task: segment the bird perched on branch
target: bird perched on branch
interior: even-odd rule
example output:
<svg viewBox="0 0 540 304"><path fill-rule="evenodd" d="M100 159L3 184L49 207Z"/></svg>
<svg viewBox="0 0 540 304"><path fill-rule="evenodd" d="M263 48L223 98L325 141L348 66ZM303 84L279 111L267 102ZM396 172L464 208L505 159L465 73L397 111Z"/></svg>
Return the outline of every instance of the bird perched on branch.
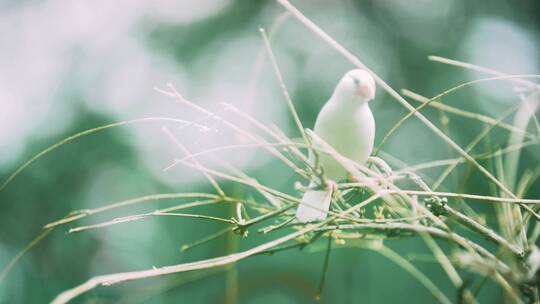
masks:
<svg viewBox="0 0 540 304"><path fill-rule="evenodd" d="M341 155L360 164L364 164L372 152L375 134L375 124L373 116L368 104L375 96L375 81L367 71L360 69L355 69L346 73L341 79L330 98L321 110L317 117L314 129L314 133ZM312 181L304 195L297 210L296 217L301 222L308 222L325 219L331 201L333 189L331 181L318 190L317 181ZM319 153L319 163L322 167L325 176L333 181L346 177L347 170L333 157L325 153ZM315 165L316 156L311 152L309 157L311 164ZM319 147L315 141L314 146Z"/></svg>

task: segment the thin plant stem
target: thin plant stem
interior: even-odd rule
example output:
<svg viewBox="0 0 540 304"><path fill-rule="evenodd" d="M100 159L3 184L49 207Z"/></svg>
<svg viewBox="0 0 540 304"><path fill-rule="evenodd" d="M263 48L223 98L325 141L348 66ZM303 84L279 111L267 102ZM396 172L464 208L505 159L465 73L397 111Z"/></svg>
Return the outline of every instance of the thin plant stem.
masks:
<svg viewBox="0 0 540 304"><path fill-rule="evenodd" d="M264 234L267 234L271 232L279 229L285 227L295 221L296 218L293 216L281 223L274 225L273 225L259 229L258 231Z"/></svg>
<svg viewBox="0 0 540 304"><path fill-rule="evenodd" d="M236 223L234 220L221 218L219 217L204 215L195 214L183 213L171 213L155 212L151 214L154 216L164 216L183 217L187 217L203 219L225 223L235 225Z"/></svg>
<svg viewBox="0 0 540 304"><path fill-rule="evenodd" d="M384 224L366 223L361 224L343 224L327 225L316 230L317 231L324 232L337 230L342 231L356 231L360 234L364 235L367 233L378 235L384 235L388 237L421 236L419 237L431 236L430 241L433 238L451 241L463 248L469 247L481 256L488 258L495 263L500 270L506 272L510 271L509 267L495 256L483 247L453 232L448 232L438 228L425 226L424 225L403 223L388 223ZM344 235L336 232L335 235L339 237L344 237ZM354 238L358 238L357 236L353 236Z"/></svg>
<svg viewBox="0 0 540 304"><path fill-rule="evenodd" d="M44 239L53 229L51 227L50 229L46 229L44 230L40 233L28 244L13 257L0 273L0 286L4 280L21 258Z"/></svg>
<svg viewBox="0 0 540 304"><path fill-rule="evenodd" d="M442 63L461 67L467 69L473 70L496 76L505 76L508 74L493 69L472 64L460 61L449 59L443 57L437 56L428 56L429 60ZM540 89L540 85L525 78L518 78L511 80L517 83L523 84L538 91ZM540 135L540 124L536 116L537 115L532 114L533 119L539 135Z"/></svg>
<svg viewBox="0 0 540 304"><path fill-rule="evenodd" d="M224 235L229 232L232 232L234 228L228 227L222 229L203 238L191 243L182 245L180 249L181 253L187 251L204 244L214 240Z"/></svg>
<svg viewBox="0 0 540 304"><path fill-rule="evenodd" d="M227 269L225 277L226 289L224 303L227 304L236 304L238 301L238 291L239 287L238 276L238 270L235 262L227 265L226 266ZM238 227L238 223L241 225L244 221L241 214L241 208L235 208L237 207L241 207L240 202L235 204L231 204L228 209L229 215L233 220L235 222L235 226L232 231L236 231ZM225 247L227 254L232 254L238 251L238 234L234 233L228 233L227 236ZM239 195L239 185L235 185L232 190L236 197ZM237 219L234 218L236 212L237 214ZM241 232L242 236L245 235Z"/></svg>
<svg viewBox="0 0 540 304"><path fill-rule="evenodd" d="M530 133L525 130L519 129L512 125L504 122L497 122L497 119L493 118L489 116L477 113L464 110L442 103L435 101L429 102L429 106L430 106L452 114L471 119L476 120L489 125L493 125L507 130L524 134L527 138L532 139L539 139L539 137ZM430 99L419 94L406 89L402 89L402 94L405 96L422 103L427 103Z"/></svg>
<svg viewBox="0 0 540 304"><path fill-rule="evenodd" d="M197 201L157 210L156 211L139 214L130 215L122 217L115 218L111 220L90 225L75 227L70 229L68 233L80 232L91 229L110 227L110 226L132 222L146 219L152 216L156 213L167 213L180 210L196 207L214 204L219 204L223 202L227 202L229 201L211 200L207 200L203 201Z"/></svg>
<svg viewBox="0 0 540 304"><path fill-rule="evenodd" d="M507 250L519 258L523 258L525 254L522 250L509 242L504 238L489 228L477 222L454 209L447 205L443 205L440 207L444 210L444 214L457 221L463 224L467 227L479 233L485 237L489 240L501 247Z"/></svg>
<svg viewBox="0 0 540 304"><path fill-rule="evenodd" d="M266 143L266 141L258 136L247 131L237 126L229 121L194 103L184 98L176 89L172 84L167 84L171 92L162 90L156 87L155 90L165 95L175 98L179 102L192 108L200 112L221 122L228 127L240 134L258 143ZM274 156L282 161L288 166L300 174L301 170L293 163L288 159L282 155L279 151L272 147L268 147L267 150Z"/></svg>
<svg viewBox="0 0 540 304"><path fill-rule="evenodd" d="M146 284L130 290L129 293L123 294L120 299L115 299L115 304L143 304L155 301L155 298L175 289L194 282L222 273L226 269L223 267L218 267L211 269L177 277L178 278L173 278L169 281L161 282L161 281L156 284Z"/></svg>
<svg viewBox="0 0 540 304"><path fill-rule="evenodd" d="M101 126L89 129L76 133L61 140L39 152L24 163L13 172L0 186L0 191L4 190L20 173L33 163L45 155L68 143L85 136L102 131L113 128L139 123L153 121L165 121L179 123L185 126L193 126L198 128L201 130L205 130L209 127L189 121L179 119L164 117L147 117L143 118L122 121Z"/></svg>
<svg viewBox="0 0 540 304"><path fill-rule="evenodd" d="M411 111L397 122L383 138L380 143L372 154L377 155L377 153L387 141L392 134L407 120L414 115L418 113L422 109L427 106L434 101L439 100L443 97L451 93L471 85L498 80L504 80L514 78L540 78L540 75L506 75L500 76L492 77L470 81L460 84L449 89L439 94L418 106ZM449 139L446 135L445 137Z"/></svg>
<svg viewBox="0 0 540 304"><path fill-rule="evenodd" d="M190 151L174 136L168 128L164 127L163 126L162 130L173 143L187 156L191 155ZM224 192L215 179L210 175L203 171L201 171L203 175L204 175L220 196L225 196ZM192 157L190 159L198 168L202 166L196 158Z"/></svg>
<svg viewBox="0 0 540 304"><path fill-rule="evenodd" d="M411 195L439 196L440 197L452 197L456 198L477 200L504 203L518 203L523 204L536 205L540 204L540 199L528 199L514 198L514 199L480 195L459 193L445 192L430 191L408 190L381 190L380 193L385 194L397 194L401 193ZM350 183L338 184L340 189L346 189L360 185L364 184Z"/></svg>
<svg viewBox="0 0 540 304"><path fill-rule="evenodd" d="M476 136L473 140L464 150L468 153L482 140L490 133L497 124L494 124L484 129L485 130ZM432 187L434 191L442 184L444 180L456 167L459 163L459 161L455 161L455 162L448 166L445 170L433 184ZM496 122L499 123L510 115L516 110L517 106L512 106L499 117Z"/></svg>
<svg viewBox="0 0 540 304"><path fill-rule="evenodd" d="M315 300L320 300L324 286L326 277L328 270L330 255L332 247L332 242L333 238L331 232L328 236L327 247L325 254L321 276L321 277L317 291L315 296Z"/></svg>
<svg viewBox="0 0 540 304"><path fill-rule="evenodd" d="M532 117L535 117L535 112L539 105L540 90L523 98L521 105L514 118L514 124L517 128L526 129ZM521 155L521 149L505 155L504 161L504 170L506 183L511 190L515 190L517 183L517 176L519 164L519 160ZM518 223L523 223L523 216L519 206L511 206L509 208L515 218L514 225L513 230L519 229L520 233L514 236L519 245L525 249L528 249L527 236L524 226L518 227ZM518 133L512 132L508 141L508 145L518 144L523 142L524 136Z"/></svg>
<svg viewBox="0 0 540 304"><path fill-rule="evenodd" d="M397 171L398 173L410 171L416 171L434 168L442 166L447 166L457 161L460 163L463 163L467 161L462 157L457 158L445 159L427 162L422 163L410 166L406 166L401 169ZM513 151L538 144L539 142L535 140L525 142L505 147L494 152L480 154L472 156L479 160L484 160L489 159L512 152Z"/></svg>
<svg viewBox="0 0 540 304"><path fill-rule="evenodd" d="M444 57L431 55L432 56L428 56L428 60L445 64L452 65L460 67L467 69L473 70L497 76L504 76L508 74L492 69L461 61L445 58ZM522 84L529 86L540 88L540 85L534 82L524 79L516 78L511 81Z"/></svg>
<svg viewBox="0 0 540 304"><path fill-rule="evenodd" d="M270 42L268 38L264 29L260 28L259 30L263 39L266 49L269 55L270 61L272 65L274 72L282 90L282 92L287 102L290 111L293 117L297 127L304 141L304 143L308 143L308 140L304 131L304 128L301 122L288 91L284 82L283 77L280 70L271 47Z"/></svg>
<svg viewBox="0 0 540 304"><path fill-rule="evenodd" d="M221 198L217 195L204 193L165 193L161 194L149 195L134 198L113 203L94 209L86 209L73 212L64 218L47 224L43 227L46 229L61 225L63 225L88 216L119 208L150 201L167 199L188 198L204 198L218 200L218 199L231 200L231 198Z"/></svg>
<svg viewBox="0 0 540 304"><path fill-rule="evenodd" d="M389 248L390 247L379 245L374 245L373 243L357 241L353 243L356 247L368 249L376 252L384 256L399 266L406 271L412 276L430 292L436 298L439 303L448 304L452 303L436 285L424 274L416 267L411 263Z"/></svg>
<svg viewBox="0 0 540 304"><path fill-rule="evenodd" d="M304 165L309 166L309 162L305 156L297 149L303 147L307 147L306 143L295 143L291 142L286 138L282 138L279 134L268 127L264 124L245 112L230 104L221 103L225 105L227 110L232 112L240 116L248 121L282 144L282 147L287 148L291 153L302 161ZM302 174L299 175L303 176ZM287 141L284 140L287 139Z"/></svg>
<svg viewBox="0 0 540 304"><path fill-rule="evenodd" d="M251 108L257 94L258 88L263 68L265 64L266 47L263 42L259 49L253 66L249 84L247 90L246 99L244 103L244 107ZM275 18L269 28L268 35L268 39L272 42L273 37L278 33L281 27L290 15L291 14L287 12L283 12Z"/></svg>
<svg viewBox="0 0 540 304"><path fill-rule="evenodd" d="M233 172L237 177L242 179L249 180L256 184L261 184L255 178L251 177L238 168L229 163L226 162L220 159L215 159L216 163L217 162L227 169ZM274 195L260 188L255 188L256 191L260 193L263 197L267 199L270 204L277 209L280 209L283 205L282 201Z"/></svg>

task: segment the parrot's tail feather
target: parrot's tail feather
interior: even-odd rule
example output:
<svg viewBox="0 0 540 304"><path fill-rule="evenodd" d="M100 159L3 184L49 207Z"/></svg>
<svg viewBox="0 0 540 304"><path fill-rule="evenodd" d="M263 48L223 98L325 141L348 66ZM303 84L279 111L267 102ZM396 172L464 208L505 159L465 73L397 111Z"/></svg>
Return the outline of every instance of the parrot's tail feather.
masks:
<svg viewBox="0 0 540 304"><path fill-rule="evenodd" d="M296 216L299 221L304 223L309 222L320 220L324 220L327 216L327 212L329 208L331 200L331 191L327 190L307 190L303 197L300 204L297 209Z"/></svg>

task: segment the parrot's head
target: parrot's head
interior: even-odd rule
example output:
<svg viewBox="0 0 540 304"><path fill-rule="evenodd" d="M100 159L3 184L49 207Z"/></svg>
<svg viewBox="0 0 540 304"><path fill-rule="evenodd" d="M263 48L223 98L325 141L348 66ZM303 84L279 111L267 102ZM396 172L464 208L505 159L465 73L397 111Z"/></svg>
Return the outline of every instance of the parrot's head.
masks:
<svg viewBox="0 0 540 304"><path fill-rule="evenodd" d="M341 96L346 97L350 97L355 100L362 102L366 102L374 99L375 95L376 86L373 78L367 71L360 69L354 69L349 71L345 74L336 88L336 92L338 92Z"/></svg>

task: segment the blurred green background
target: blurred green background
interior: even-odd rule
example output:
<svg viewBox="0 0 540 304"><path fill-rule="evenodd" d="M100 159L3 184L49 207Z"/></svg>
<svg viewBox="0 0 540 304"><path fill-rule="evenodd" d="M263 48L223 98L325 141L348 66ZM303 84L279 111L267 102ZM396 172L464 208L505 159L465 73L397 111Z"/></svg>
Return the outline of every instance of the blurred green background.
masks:
<svg viewBox="0 0 540 304"><path fill-rule="evenodd" d="M186 97L243 126L250 127L219 103L228 102L269 124L275 123L291 137L299 137L267 58L259 72L256 65L263 44L257 27L269 28L285 10L273 1L202 0L50 1L0 1L0 177L4 180L22 163L49 145L79 131L112 122L137 118L161 116L208 122L212 120L155 91L154 87L165 88L169 81ZM456 0L318 1L293 1L298 8L361 59L395 89L406 88L430 97L454 85L486 75L427 61L427 55L439 55L518 74L539 73L540 0L477 1ZM233 143L238 139L226 127L214 123L215 132L204 133L170 123L147 122L104 131L66 145L36 162L0 193L0 268L39 233L42 226L77 209L94 208L125 199L154 193L214 191L197 171L178 166L166 172L161 170L182 154L160 130L165 124L192 152ZM194 219L156 218L76 234L67 234L68 226L57 229L20 261L0 287L0 303L41 303L51 301L58 293L99 274L145 269L225 255L234 241L241 251L278 235L262 236L253 228L247 238L227 236L182 254L179 247L222 229L223 225ZM312 127L317 114L341 76L353 66L291 16L283 20L271 44L304 126ZM333 250L321 303L433 303L432 295L408 274L378 253L357 249ZM247 259L237 264L238 278L237 303L312 303L320 277L325 251L310 252L309 248ZM226 286L226 270L215 270L207 272L186 273L96 289L77 299L82 303L224 303L235 292ZM409 164L457 156L418 121L411 119L388 141L383 150ZM447 104L496 117L518 100L510 84L501 81L469 87L442 100ZM260 149L219 153L220 157L258 178L260 182L294 194L293 183L300 178ZM380 89L372 105L377 125L377 143L407 111ZM483 194L490 192L488 185L474 170L460 165L459 173L448 178L443 189ZM483 127L477 122L449 116L449 135L462 146L468 144ZM68 225L73 227L179 203L171 199L107 213ZM456 292L442 270L434 262L413 262L454 300ZM405 257L430 253L422 241L413 238L386 242ZM493 130L489 145L479 145L475 152L493 151L507 143L508 132ZM502 302L500 289L488 283L479 298L482 303ZM538 164L538 148L523 149L519 170ZM197 213L228 216L227 206L197 209ZM425 114L440 126L440 112L426 108ZM228 194L245 190L223 181ZM474 206L480 213L493 214L490 205ZM429 177L439 176L440 169L423 172ZM534 186L528 196L538 198L540 193Z"/></svg>

